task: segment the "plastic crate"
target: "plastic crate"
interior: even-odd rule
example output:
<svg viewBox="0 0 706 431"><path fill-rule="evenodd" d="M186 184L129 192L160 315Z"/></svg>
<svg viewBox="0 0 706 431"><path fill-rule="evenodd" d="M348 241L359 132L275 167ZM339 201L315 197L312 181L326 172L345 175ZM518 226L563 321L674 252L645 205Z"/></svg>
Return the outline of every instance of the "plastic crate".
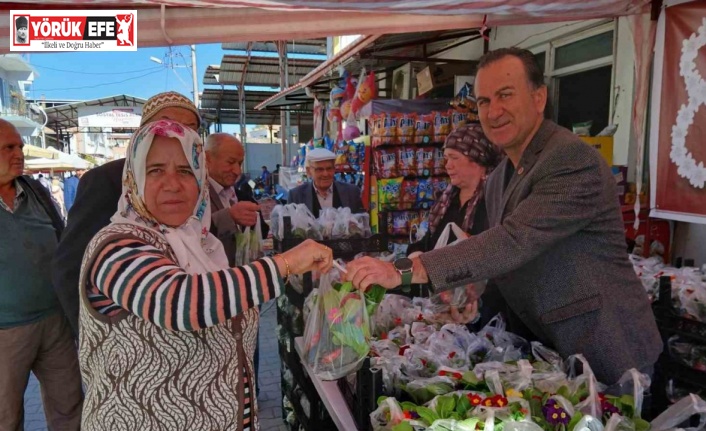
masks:
<svg viewBox="0 0 706 431"><path fill-rule="evenodd" d="M349 259L362 252L377 252L388 251L388 241L386 236L377 234L367 238L354 238L344 239L324 240L316 241L327 246L332 249L334 258ZM282 240L273 239L273 249L280 253L293 248L304 241L306 239L289 237L291 230L291 219L284 216L283 221L285 236Z"/></svg>
<svg viewBox="0 0 706 431"><path fill-rule="evenodd" d="M278 325L281 325L285 333L291 338L295 338L303 335L304 331L304 326L303 313L301 308L295 306L291 303L286 295L282 295L276 300L277 306L277 321Z"/></svg>
<svg viewBox="0 0 706 431"><path fill-rule="evenodd" d="M382 374L382 370L372 371L370 365L370 358L366 358L363 363L363 366L355 373L343 378L337 380L337 384L346 402L356 424L358 430L363 431L372 431L370 419L370 415L377 407L377 400L379 396L383 395Z"/></svg>

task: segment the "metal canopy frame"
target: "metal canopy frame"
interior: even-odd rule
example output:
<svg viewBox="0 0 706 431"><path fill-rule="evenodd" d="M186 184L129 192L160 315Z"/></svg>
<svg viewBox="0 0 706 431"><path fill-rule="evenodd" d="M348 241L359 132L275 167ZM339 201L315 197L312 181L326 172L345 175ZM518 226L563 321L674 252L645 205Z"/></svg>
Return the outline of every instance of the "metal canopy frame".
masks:
<svg viewBox="0 0 706 431"><path fill-rule="evenodd" d="M247 55L234 55L228 54L223 56L220 66L218 83L221 85L233 85L260 86L276 88L280 88L279 78L280 74L279 65L279 59L275 57L267 57ZM290 82L296 82L301 78L305 76L321 64L322 60L299 59L289 58L288 63L289 76Z"/></svg>
<svg viewBox="0 0 706 431"><path fill-rule="evenodd" d="M58 144L70 154L70 145L67 139L70 136L69 129L78 129L78 109L83 107L102 106L131 107L140 106L144 106L147 100L137 97L123 94L96 99L92 100L60 104L44 108L47 118L47 122L46 127L54 131L54 138ZM46 138L50 138L50 133Z"/></svg>
<svg viewBox="0 0 706 431"><path fill-rule="evenodd" d="M310 39L290 41L286 44L288 54L327 55L327 42L326 38L320 38L318 39ZM267 52L278 53L277 41L262 41L258 42L222 43L222 50L243 51L247 51L250 45L253 52Z"/></svg>
<svg viewBox="0 0 706 431"><path fill-rule="evenodd" d="M457 47L481 38L480 29L474 29L386 35L375 38L364 47L352 55L343 54L328 61L314 72L306 76L295 85L285 89L256 107L257 110L298 102L302 105L313 102L313 97L306 95L306 91L301 83L307 81L312 82L308 85L309 93L322 101L328 100L329 93L335 82L339 81L340 77L333 72L340 65L345 66L347 71L356 76L364 69L376 73L391 72L409 62L442 63L472 63L468 60L462 59L445 59L433 57Z"/></svg>
<svg viewBox="0 0 706 431"><path fill-rule="evenodd" d="M264 111L254 111L255 107L269 98L276 93L264 91L244 91L244 105L241 102L239 89L215 89L207 88L202 91L200 113L205 122L209 123L232 124L240 124L241 105L245 108L243 112L247 113L247 124L264 125L277 124L282 110L292 110L305 118L312 117L313 101L311 106L306 105L302 107L297 104L283 104ZM295 105L298 109L293 109Z"/></svg>

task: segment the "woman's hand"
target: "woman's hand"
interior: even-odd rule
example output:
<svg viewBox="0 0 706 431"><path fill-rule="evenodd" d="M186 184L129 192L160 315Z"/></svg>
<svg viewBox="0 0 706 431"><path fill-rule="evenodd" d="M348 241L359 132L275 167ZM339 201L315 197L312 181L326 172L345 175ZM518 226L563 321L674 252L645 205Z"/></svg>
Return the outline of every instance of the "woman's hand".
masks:
<svg viewBox="0 0 706 431"><path fill-rule="evenodd" d="M331 269L333 260L333 254L331 248L318 243L310 239L308 239L297 246L281 254L284 259L278 259L278 261L285 260L289 265L289 270L290 274L302 274L310 271L317 270L321 272L327 272ZM287 271L286 266L280 268L280 273L286 275Z"/></svg>

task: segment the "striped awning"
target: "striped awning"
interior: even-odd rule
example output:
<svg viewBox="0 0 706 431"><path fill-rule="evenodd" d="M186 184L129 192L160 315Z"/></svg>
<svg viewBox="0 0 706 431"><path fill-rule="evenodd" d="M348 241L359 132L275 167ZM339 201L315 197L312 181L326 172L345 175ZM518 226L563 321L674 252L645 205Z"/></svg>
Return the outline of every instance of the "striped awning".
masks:
<svg viewBox="0 0 706 431"><path fill-rule="evenodd" d="M452 0L420 0L413 3L402 0L338 0L334 1L290 0L271 1L223 0L41 0L31 3L1 2L0 6L5 12L0 15L0 52L9 52L10 20L9 9L55 9L138 8L138 47L210 43L307 39L346 34L389 34L480 27L485 21L487 26L522 24L569 20L578 20L634 14L649 6L650 0L491 0L462 1Z"/></svg>

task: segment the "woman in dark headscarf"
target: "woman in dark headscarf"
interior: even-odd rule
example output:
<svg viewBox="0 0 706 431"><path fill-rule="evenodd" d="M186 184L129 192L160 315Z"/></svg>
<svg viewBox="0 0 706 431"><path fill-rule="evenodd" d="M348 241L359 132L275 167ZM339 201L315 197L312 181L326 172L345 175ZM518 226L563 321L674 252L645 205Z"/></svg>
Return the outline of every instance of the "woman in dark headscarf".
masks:
<svg viewBox="0 0 706 431"><path fill-rule="evenodd" d="M408 254L415 252L425 252L433 249L444 227L451 222L455 223L470 235L476 235L487 229L488 225L484 196L484 188L487 177L502 159L502 152L484 136L480 124L471 124L458 128L449 135L444 145L444 155L446 162L446 168L450 181L449 185L431 208L428 224L428 229L422 240L409 245Z"/></svg>
<svg viewBox="0 0 706 431"><path fill-rule="evenodd" d="M431 208L426 233L422 239L408 247L408 255L425 252L433 249L447 224L454 223L469 235L479 234L489 227L484 197L484 190L487 177L502 159L503 153L485 137L479 124L475 123L460 127L450 134L444 143L444 156L450 183ZM450 308L451 317L458 323L467 323L473 321L472 329L476 330L498 311L504 308L499 295L491 293L484 296L486 300L481 306L480 301L469 301L464 309ZM467 294L477 299L475 287L468 285ZM425 290L422 286L418 294L425 297ZM457 240L452 232L448 243ZM450 298L442 296L441 301L448 302Z"/></svg>

